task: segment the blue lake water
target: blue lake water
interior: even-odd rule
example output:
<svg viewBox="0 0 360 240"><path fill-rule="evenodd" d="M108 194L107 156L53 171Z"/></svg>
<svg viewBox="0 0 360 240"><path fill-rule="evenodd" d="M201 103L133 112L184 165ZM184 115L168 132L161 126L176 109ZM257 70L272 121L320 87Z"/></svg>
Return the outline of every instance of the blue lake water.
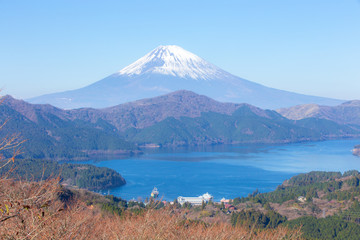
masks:
<svg viewBox="0 0 360 240"><path fill-rule="evenodd" d="M112 194L128 200L148 197L155 185L158 189L163 200L173 200L179 196L197 196L208 192L213 195L216 202L222 198L232 198L246 196L257 189L261 192L272 191L285 180L299 173L303 173L317 170L322 171L335 171L360 170L360 158L352 155L351 151L354 145L360 144L360 139L340 140L279 145L226 145L198 148L160 149L148 149L143 155L120 159L101 161L92 160L84 163L113 169L121 173L128 183L124 186L103 191L101 193Z"/></svg>

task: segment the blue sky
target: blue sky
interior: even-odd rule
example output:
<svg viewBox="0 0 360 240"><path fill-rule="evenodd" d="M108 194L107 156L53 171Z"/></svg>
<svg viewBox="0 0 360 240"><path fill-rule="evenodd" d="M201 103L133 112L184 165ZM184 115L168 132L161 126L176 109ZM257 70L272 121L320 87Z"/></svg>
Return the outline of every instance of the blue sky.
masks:
<svg viewBox="0 0 360 240"><path fill-rule="evenodd" d="M79 88L99 80L121 69L160 45L176 44L233 74L270 87L307 94L345 99L360 99L360 0L289 0L185 1L115 1L110 0L98 1L83 0L39 1L0 0L0 86L3 90L2 94L10 94L18 98L27 98L43 94Z"/></svg>

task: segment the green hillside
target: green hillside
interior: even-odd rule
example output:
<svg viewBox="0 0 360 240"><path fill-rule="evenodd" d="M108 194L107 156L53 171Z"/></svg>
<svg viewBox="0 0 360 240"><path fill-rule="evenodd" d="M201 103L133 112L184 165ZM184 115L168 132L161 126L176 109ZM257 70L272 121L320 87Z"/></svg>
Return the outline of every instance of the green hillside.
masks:
<svg viewBox="0 0 360 240"><path fill-rule="evenodd" d="M299 121L295 121L289 120L272 111L267 111L266 116L262 116L253 112L249 107L245 105L236 110L232 115L228 115L210 112L202 113L200 117L192 118L186 117L182 117L178 119L172 118L168 118L147 128L141 129L128 129L125 133L126 139L135 143L142 144L152 143L164 146L175 145L193 145L206 144L229 143L282 143L315 140L323 140L331 138L338 138L359 135L359 131L348 126L338 124L327 120L311 119L306 119Z"/></svg>

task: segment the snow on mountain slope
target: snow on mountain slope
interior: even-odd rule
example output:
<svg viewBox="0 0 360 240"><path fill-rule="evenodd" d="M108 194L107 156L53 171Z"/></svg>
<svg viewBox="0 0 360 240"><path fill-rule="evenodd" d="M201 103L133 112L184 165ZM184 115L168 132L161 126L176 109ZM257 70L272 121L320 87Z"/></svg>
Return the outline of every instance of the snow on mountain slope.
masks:
<svg viewBox="0 0 360 240"><path fill-rule="evenodd" d="M85 107L102 108L116 105L145 98L150 98L180 90L187 90L207 96L221 102L248 103L263 108L268 108L273 109L287 107L302 104L314 103L324 105L337 105L344 102L340 100L304 95L271 88L235 76L221 69L199 57L177 46L169 45L171 46L160 46L120 71L90 85L79 89L40 96L28 100L32 103L48 103L58 107L68 109Z"/></svg>
<svg viewBox="0 0 360 240"><path fill-rule="evenodd" d="M194 54L189 52L178 46L172 45L168 46L160 46L158 47L135 62L126 67L119 72L120 76L122 74L131 76L136 75L140 75L152 73L157 74L170 75L183 78L190 78L200 80L205 80L216 79L227 75L229 74L214 65L207 62Z"/></svg>

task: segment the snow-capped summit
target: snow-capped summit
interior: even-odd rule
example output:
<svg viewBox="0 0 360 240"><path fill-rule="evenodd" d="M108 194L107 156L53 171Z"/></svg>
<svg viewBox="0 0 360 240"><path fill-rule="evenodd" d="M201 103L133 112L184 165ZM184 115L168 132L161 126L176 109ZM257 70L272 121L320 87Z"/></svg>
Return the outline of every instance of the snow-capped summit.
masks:
<svg viewBox="0 0 360 240"><path fill-rule="evenodd" d="M153 73L166 75L170 75L183 78L201 79L205 80L216 79L227 73L219 68L194 54L185 50L179 46L173 45L169 45L165 46L159 46L143 57L121 70L118 74L130 75L128 76L137 75L149 74Z"/></svg>
<svg viewBox="0 0 360 240"><path fill-rule="evenodd" d="M254 82L249 81L233 75L219 68L190 52L189 52L178 46L171 45L169 46L159 46L143 57L119 71L105 78L85 87L79 89L40 96L29 100L32 103L48 103L58 107L67 109L85 107L101 108L146 98L150 98L166 94L179 90L187 90L204 95L222 102L247 103L263 108L269 108L274 109L309 103L316 103L322 105L337 105L343 102L339 100L310 96L270 88Z"/></svg>

